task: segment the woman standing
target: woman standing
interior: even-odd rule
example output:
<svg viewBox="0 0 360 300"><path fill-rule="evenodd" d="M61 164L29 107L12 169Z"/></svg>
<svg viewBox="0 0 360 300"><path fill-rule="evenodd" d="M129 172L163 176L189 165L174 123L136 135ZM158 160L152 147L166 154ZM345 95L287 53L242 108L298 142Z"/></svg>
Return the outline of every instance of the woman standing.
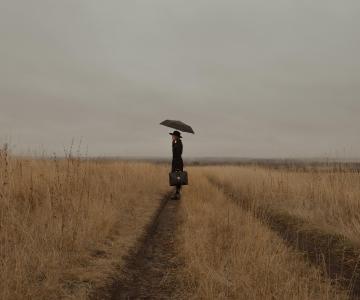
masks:
<svg viewBox="0 0 360 300"><path fill-rule="evenodd" d="M173 131L175 132L169 134L172 136L172 150L173 154L172 167L172 172L179 171L183 171L183 162L182 158L183 146L181 139L182 137L179 131ZM176 200L180 199L180 195L181 185L177 185L176 187L176 191L172 199L176 199Z"/></svg>

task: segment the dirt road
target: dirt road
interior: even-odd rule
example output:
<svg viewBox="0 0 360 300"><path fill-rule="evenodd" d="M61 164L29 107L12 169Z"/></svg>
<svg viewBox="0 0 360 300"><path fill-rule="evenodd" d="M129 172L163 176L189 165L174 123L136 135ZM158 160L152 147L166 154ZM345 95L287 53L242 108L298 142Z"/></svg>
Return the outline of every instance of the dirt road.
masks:
<svg viewBox="0 0 360 300"><path fill-rule="evenodd" d="M178 207L180 202L175 200L165 200L163 205L153 223L150 227L138 251L129 257L125 268L122 273L120 280L117 282L111 299L115 300L124 299L174 299L179 298L180 283L179 280L180 276L178 275L181 268L182 262L177 253L177 248L176 231L180 220Z"/></svg>

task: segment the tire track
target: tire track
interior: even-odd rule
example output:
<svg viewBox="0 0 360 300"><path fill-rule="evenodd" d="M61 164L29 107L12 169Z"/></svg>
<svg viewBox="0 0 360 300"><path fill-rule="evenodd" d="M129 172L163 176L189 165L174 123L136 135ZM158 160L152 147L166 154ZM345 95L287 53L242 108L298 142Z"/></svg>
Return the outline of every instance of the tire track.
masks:
<svg viewBox="0 0 360 300"><path fill-rule="evenodd" d="M178 273L183 263L178 255L176 247L177 237L176 232L180 219L178 213L179 201L170 200L170 194L167 194L163 199L161 204L151 223L138 243L137 250L128 255L124 268L122 268L120 277L113 285L111 289L111 296L105 298L114 300L127 299L173 299L178 298L179 288L180 286ZM101 295L97 295L94 299L104 299Z"/></svg>
<svg viewBox="0 0 360 300"><path fill-rule="evenodd" d="M214 178L210 176L208 178L211 183L224 192L226 196L244 209L253 213L263 223L276 233L291 247L299 251L303 252L312 264L320 266L324 271L324 275L329 277L339 284L347 290L351 291L350 299L360 299L360 249L344 236L325 232L313 227L306 220L289 214L285 212L277 211L268 208L262 207L254 209L251 204L244 201L237 195L231 192L230 188L223 185Z"/></svg>

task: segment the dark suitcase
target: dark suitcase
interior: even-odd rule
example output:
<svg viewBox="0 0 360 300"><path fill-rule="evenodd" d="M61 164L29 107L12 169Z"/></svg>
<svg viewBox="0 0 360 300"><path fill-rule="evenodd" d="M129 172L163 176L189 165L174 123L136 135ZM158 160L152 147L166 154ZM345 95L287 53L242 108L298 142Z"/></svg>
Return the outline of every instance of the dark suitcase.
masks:
<svg viewBox="0 0 360 300"><path fill-rule="evenodd" d="M170 186L184 185L188 185L188 173L185 171L176 171L174 172L170 172L169 175L169 180Z"/></svg>

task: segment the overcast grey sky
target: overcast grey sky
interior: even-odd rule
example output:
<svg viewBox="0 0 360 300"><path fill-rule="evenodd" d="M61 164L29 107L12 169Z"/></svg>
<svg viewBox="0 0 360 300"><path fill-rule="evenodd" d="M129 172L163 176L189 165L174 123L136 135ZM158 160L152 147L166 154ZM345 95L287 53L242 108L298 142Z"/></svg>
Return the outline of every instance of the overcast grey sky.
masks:
<svg viewBox="0 0 360 300"><path fill-rule="evenodd" d="M123 155L168 156L170 152L168 129L158 124L165 119L179 119L193 126L197 135L184 134L185 156L294 157L337 156L360 157L360 0L240 0L234 1L186 0L104 0L0 0L0 141L11 140L14 150L20 152L44 150L61 154L64 146L68 146L73 138L87 147L90 155Z"/></svg>

